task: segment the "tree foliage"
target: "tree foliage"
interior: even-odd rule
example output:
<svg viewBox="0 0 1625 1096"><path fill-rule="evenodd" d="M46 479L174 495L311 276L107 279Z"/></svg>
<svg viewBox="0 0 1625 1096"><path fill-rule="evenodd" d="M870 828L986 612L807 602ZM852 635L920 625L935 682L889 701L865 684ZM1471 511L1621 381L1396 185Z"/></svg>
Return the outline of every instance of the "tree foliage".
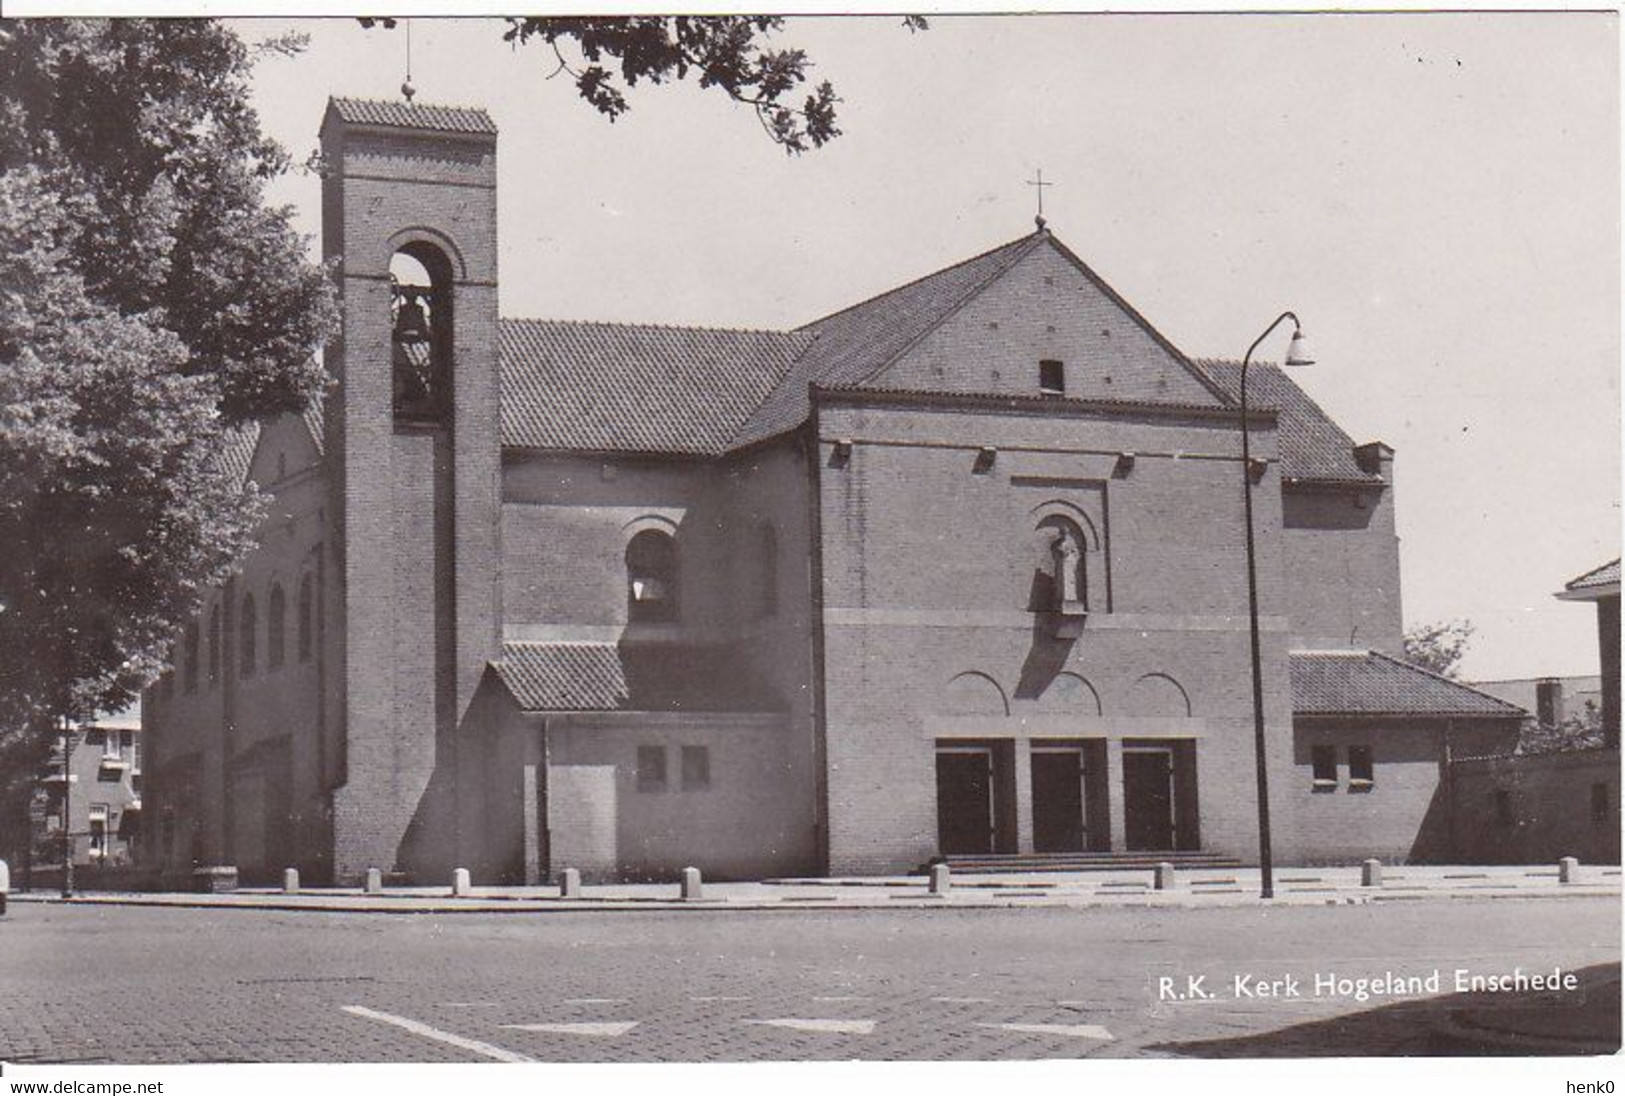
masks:
<svg viewBox="0 0 1625 1096"><path fill-rule="evenodd" d="M1458 620L1420 624L1406 630L1402 638L1406 661L1445 677L1455 679L1459 673L1459 663L1466 653L1476 628L1469 620Z"/></svg>
<svg viewBox="0 0 1625 1096"><path fill-rule="evenodd" d="M1521 754L1539 754L1598 749L1606 745L1602 713L1596 702L1588 698L1580 712L1563 717L1556 725L1544 724L1535 719L1527 720L1520 733L1517 750Z"/></svg>
<svg viewBox="0 0 1625 1096"><path fill-rule="evenodd" d="M65 213L57 229L64 263L80 276L91 299L179 337L183 350L179 371L216 379L219 409L229 422L305 407L327 379L312 354L332 329L330 291L321 269L309 262L288 210L265 206L263 185L288 167L286 152L262 134L248 95L254 50L212 20L30 20L6 23L0 30L0 175L30 168ZM293 46L279 40L270 53Z"/></svg>
<svg viewBox="0 0 1625 1096"><path fill-rule="evenodd" d="M717 88L733 100L752 108L767 134L791 155L822 146L841 134L836 124L837 95L829 80L808 87L812 62L803 50L770 46L770 39L783 29L783 18L775 16L677 16L635 15L611 17L517 17L508 19L504 40L516 44L538 42L550 49L555 65L549 76L569 75L581 97L612 122L630 109L629 90L643 81L653 85L693 78L701 88ZM926 30L928 23L922 15L904 16L903 25L911 31ZM395 19L362 19L363 25L395 26Z"/></svg>
<svg viewBox="0 0 1625 1096"><path fill-rule="evenodd" d="M56 718L121 706L161 667L178 624L253 545L260 500L226 474L219 459L231 431L254 417L306 407L328 379L313 354L332 329L335 312L325 272L308 260L288 210L265 206L263 185L288 165L284 152L262 134L247 91L254 51L212 20L31 20L0 23L0 545L0 739L27 754Z"/></svg>

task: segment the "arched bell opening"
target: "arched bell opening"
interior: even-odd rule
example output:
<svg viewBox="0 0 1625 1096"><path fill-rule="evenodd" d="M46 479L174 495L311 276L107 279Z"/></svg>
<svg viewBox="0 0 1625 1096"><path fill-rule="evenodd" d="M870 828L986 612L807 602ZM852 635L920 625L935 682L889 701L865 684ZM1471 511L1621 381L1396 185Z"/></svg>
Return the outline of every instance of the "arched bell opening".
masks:
<svg viewBox="0 0 1625 1096"><path fill-rule="evenodd" d="M415 240L396 251L390 262L392 386L394 411L397 421L435 424L445 422L450 409L453 333L452 300L452 266L446 255L432 244Z"/></svg>

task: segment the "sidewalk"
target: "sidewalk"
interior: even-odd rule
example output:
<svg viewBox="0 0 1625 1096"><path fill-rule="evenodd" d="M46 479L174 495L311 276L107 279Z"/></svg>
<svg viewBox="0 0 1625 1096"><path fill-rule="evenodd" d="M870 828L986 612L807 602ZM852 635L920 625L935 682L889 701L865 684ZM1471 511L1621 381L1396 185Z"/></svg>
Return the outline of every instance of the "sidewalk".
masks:
<svg viewBox="0 0 1625 1096"><path fill-rule="evenodd" d="M527 913L624 910L730 910L954 908L1212 908L1262 905L1258 869L1217 869L1180 872L1172 889L1154 890L1152 871L1137 869L1106 872L969 875L955 876L945 894L930 894L926 878L915 876L789 879L741 883L705 883L701 900L684 900L674 883L587 885L579 899L562 899L558 887L475 887L468 896L453 897L450 886L392 887L377 895L352 888L310 888L291 895L278 889L246 887L227 894L90 892L66 901L52 891L16 892L10 896L14 903L57 903L374 913ZM1359 866L1277 870L1272 905L1310 906L1449 899L1545 899L1621 895L1621 869L1616 866L1582 866L1576 883L1560 884L1556 866L1389 867L1380 887L1362 887Z"/></svg>

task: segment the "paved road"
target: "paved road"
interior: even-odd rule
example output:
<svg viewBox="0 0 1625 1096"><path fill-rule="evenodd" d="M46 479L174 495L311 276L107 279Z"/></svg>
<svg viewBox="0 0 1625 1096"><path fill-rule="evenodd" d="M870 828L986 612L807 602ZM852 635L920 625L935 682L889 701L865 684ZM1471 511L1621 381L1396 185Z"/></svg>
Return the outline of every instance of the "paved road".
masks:
<svg viewBox="0 0 1625 1096"><path fill-rule="evenodd" d="M1360 907L1180 910L709 911L427 916L15 905L0 926L0 1060L19 1062L392 1061L623 1061L852 1059L992 1059L1134 1055L1382 1054L1575 1051L1618 1040L1620 907L1616 898L1400 901ZM1454 972L1551 971L1580 971L1578 990L1453 996ZM1443 984L1423 1000L1313 993L1315 977L1426 976L1437 969ZM1266 981L1293 997L1254 997Z"/></svg>

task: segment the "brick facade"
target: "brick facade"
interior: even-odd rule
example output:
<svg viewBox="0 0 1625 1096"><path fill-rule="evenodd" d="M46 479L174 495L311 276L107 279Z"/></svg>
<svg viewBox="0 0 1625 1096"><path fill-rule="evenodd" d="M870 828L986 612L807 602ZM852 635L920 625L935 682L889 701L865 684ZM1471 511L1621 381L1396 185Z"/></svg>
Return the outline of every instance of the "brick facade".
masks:
<svg viewBox="0 0 1625 1096"><path fill-rule="evenodd" d="M593 877L669 878L688 864L720 877L906 870L940 853L958 802L941 782L985 764L989 852L1026 853L1059 841L1094 850L1166 847L1258 855L1238 407L1218 379L1182 354L1045 231L793 333L626 331L624 345L716 393L640 384L615 351L616 327L502 329L497 314L496 135L483 113L338 101L324 120L323 252L338 263L344 323L325 360L338 379L317 425L289 416L260 430L248 476L276 500L258 552L203 608L197 680L184 685L187 637L148 708L164 864L235 862L248 878L293 864L314 881L355 882L370 866L435 881L466 865L480 882L536 882L569 865ZM1416 765L1355 804L1308 799L1307 755L1320 730L1295 720L1289 652L1326 645L1398 653L1400 620L1390 452L1367 447L1357 469L1351 442L1325 419L1287 435L1273 406L1252 412L1265 708L1278 858L1409 855L1429 809L1433 732L1393 731L1384 759ZM389 263L402 248L443 255L451 320L450 397L440 418L405 421L395 407ZM1340 480L1290 474L1305 428L1351 471ZM629 416L571 438L569 416L531 423L562 384L582 416ZM288 653L278 667L264 666L271 589L286 598ZM240 673L246 595L255 597L260 665ZM309 654L295 654L294 608L306 583L313 591ZM209 678L208 627L221 613L220 670ZM644 563L633 541L652 533L659 550ZM706 416L703 429L671 429L681 415ZM639 438L681 439L678 451Z"/></svg>

